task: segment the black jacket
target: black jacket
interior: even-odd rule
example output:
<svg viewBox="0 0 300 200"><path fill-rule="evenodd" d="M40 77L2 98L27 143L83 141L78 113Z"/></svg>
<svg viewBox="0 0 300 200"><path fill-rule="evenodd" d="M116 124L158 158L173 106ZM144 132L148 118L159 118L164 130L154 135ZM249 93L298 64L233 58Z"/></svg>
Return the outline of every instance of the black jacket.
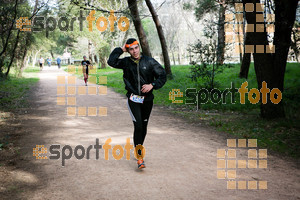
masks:
<svg viewBox="0 0 300 200"><path fill-rule="evenodd" d="M142 85L147 84L154 84L153 89L158 89L164 85L166 81L166 74L164 68L154 59L150 57L142 55L140 60L139 60L138 64L133 61L130 57L126 57L122 59L118 59L120 55L123 54L123 50L119 47L114 49L110 55L107 64L115 68L123 69L123 78L125 85L125 89L128 91L126 95L128 97L130 97L131 93L139 95L145 96L145 101L149 101L154 99L152 92L152 90L147 93L142 93L141 90Z"/></svg>

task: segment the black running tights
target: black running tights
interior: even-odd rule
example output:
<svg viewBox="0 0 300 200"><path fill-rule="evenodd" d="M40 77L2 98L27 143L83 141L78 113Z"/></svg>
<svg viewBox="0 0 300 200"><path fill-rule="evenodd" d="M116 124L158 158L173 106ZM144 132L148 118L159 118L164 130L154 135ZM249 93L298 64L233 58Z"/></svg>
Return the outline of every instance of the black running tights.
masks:
<svg viewBox="0 0 300 200"><path fill-rule="evenodd" d="M127 103L129 111L133 121L134 127L134 133L133 137L134 143L135 146L139 145L143 145L147 132L147 127L149 119L153 105L153 100L151 101L145 101L142 103L138 103L132 102L129 98L127 102ZM141 155L141 153L139 150L138 154Z"/></svg>

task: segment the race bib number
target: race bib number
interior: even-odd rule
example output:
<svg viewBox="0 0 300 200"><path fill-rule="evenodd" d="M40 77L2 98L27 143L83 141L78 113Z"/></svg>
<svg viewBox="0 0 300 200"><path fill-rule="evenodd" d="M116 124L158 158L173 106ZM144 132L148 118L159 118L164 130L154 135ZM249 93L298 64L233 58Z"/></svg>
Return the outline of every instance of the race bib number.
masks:
<svg viewBox="0 0 300 200"><path fill-rule="evenodd" d="M142 96L131 94L130 99L132 101L136 103L143 103L144 99L144 96Z"/></svg>

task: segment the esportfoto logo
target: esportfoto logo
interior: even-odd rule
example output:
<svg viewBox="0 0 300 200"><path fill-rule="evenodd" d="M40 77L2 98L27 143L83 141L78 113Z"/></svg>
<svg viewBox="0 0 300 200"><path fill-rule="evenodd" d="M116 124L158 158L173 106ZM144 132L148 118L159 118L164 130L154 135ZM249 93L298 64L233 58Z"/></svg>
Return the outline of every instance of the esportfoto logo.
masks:
<svg viewBox="0 0 300 200"><path fill-rule="evenodd" d="M124 154L124 150L125 148L126 160L130 160L130 152L134 149L134 158L139 159L144 158L146 153L145 149L142 145L138 145L134 148L134 147L130 142L130 138L127 138L124 148L120 145L116 145L112 147L110 144L113 140L110 138L106 140L103 146L99 144L99 139L97 138L94 145L89 145L86 149L84 146L80 145L75 146L74 150L70 145L63 145L62 147L58 144L53 144L48 148L45 147L45 145L37 145L33 150L33 156L37 159L43 159L58 160L61 158L62 162L62 166L65 166L65 161L70 159L74 156L76 159L80 160L85 158L89 161L91 151L95 151L95 159L98 160L99 156L100 149L104 149L104 159L109 161L109 150L112 150L112 155L115 160L119 160L123 158ZM135 154L138 150L142 150L142 155ZM48 155L48 150L49 148L50 155Z"/></svg>
<svg viewBox="0 0 300 200"><path fill-rule="evenodd" d="M60 17L57 21L57 19L53 17L37 16L33 18L33 22L26 17L20 17L16 22L16 28L22 31L28 31L39 32L46 29L46 33L53 31L57 28L61 31L73 31L74 27L74 23L78 20L79 24L79 30L82 31L83 29L83 23L85 19L88 23L88 26L90 33L93 29L93 22L96 21L96 27L98 31L103 32L107 29L109 23L110 30L112 33L115 29L115 21L117 21L117 26L120 31L125 32L129 29L130 23L129 19L123 15L118 19L114 14L113 10L110 11L110 15L108 19L102 16L101 16L96 19L94 15L95 15L96 11L94 10L90 11L89 15L85 17L83 15L82 10L80 10L80 16L76 18L76 17L69 19L66 17ZM32 25L33 23L34 27L27 27Z"/></svg>
<svg viewBox="0 0 300 200"><path fill-rule="evenodd" d="M267 84L264 80L262 83L262 88L259 90L255 88L248 90L247 85L248 87L248 81L242 83L240 88L235 88L233 83L231 83L231 88L227 88L221 92L219 89L215 88L210 91L205 88L200 89L198 92L196 88L187 88L185 92L186 99L185 100L185 104L190 104L199 106L201 104L205 104L209 101L215 104L222 102L222 104L226 104L226 95L230 95L231 99L231 103L234 104L235 102L235 96L236 92L240 92L240 103L245 105L246 101L246 94L248 94L248 99L251 104L257 104L261 100L262 105L267 103L267 95L270 94L270 101L274 104L278 104L282 99L282 92L277 88L273 88L271 91L267 86ZM176 97L183 97L183 93L178 89L173 89L169 93L169 99L174 103L183 103L183 100L176 100Z"/></svg>

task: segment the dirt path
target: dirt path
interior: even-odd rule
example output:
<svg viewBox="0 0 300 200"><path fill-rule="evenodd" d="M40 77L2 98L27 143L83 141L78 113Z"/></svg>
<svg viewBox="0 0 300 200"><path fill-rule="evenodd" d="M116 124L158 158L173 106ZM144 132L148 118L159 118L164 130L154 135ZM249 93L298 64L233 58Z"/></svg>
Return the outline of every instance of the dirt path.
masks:
<svg viewBox="0 0 300 200"><path fill-rule="evenodd" d="M251 189L227 189L226 180L217 178L217 149L226 149L227 134L222 135L198 125L191 125L184 120L173 116L155 105L149 123L148 133L145 143L147 168L141 171L137 169L137 165L132 152L130 160L123 158L119 160L114 160L109 149L109 160L104 160L104 149L100 150L99 160L95 160L95 149L91 150L90 159L77 160L74 156L65 162L65 167L62 167L62 160L37 160L32 155L32 149L37 145L45 145L48 149L51 144L70 145L74 149L76 145L81 145L86 148L90 145L94 145L97 137L102 145L108 138L112 139L111 146L118 144L124 146L129 136L132 144L132 137L133 127L124 96L109 90L107 95L85 95L77 96L77 106L102 106L108 109L107 116L85 117L67 116L66 106L56 105L57 91L57 75L68 75L61 70L45 68L39 75L40 80L36 88L30 97L32 106L25 115L20 116L20 124L22 135L20 142L22 158L8 176L12 177L12 182L15 187L15 192L8 193L9 187L0 187L0 199L300 199L299 170L296 165L272 155L268 155L268 169L237 169L236 181L268 181L267 190ZM247 148L237 148L237 159L247 159ZM83 80L77 80L77 85L83 85Z"/></svg>

